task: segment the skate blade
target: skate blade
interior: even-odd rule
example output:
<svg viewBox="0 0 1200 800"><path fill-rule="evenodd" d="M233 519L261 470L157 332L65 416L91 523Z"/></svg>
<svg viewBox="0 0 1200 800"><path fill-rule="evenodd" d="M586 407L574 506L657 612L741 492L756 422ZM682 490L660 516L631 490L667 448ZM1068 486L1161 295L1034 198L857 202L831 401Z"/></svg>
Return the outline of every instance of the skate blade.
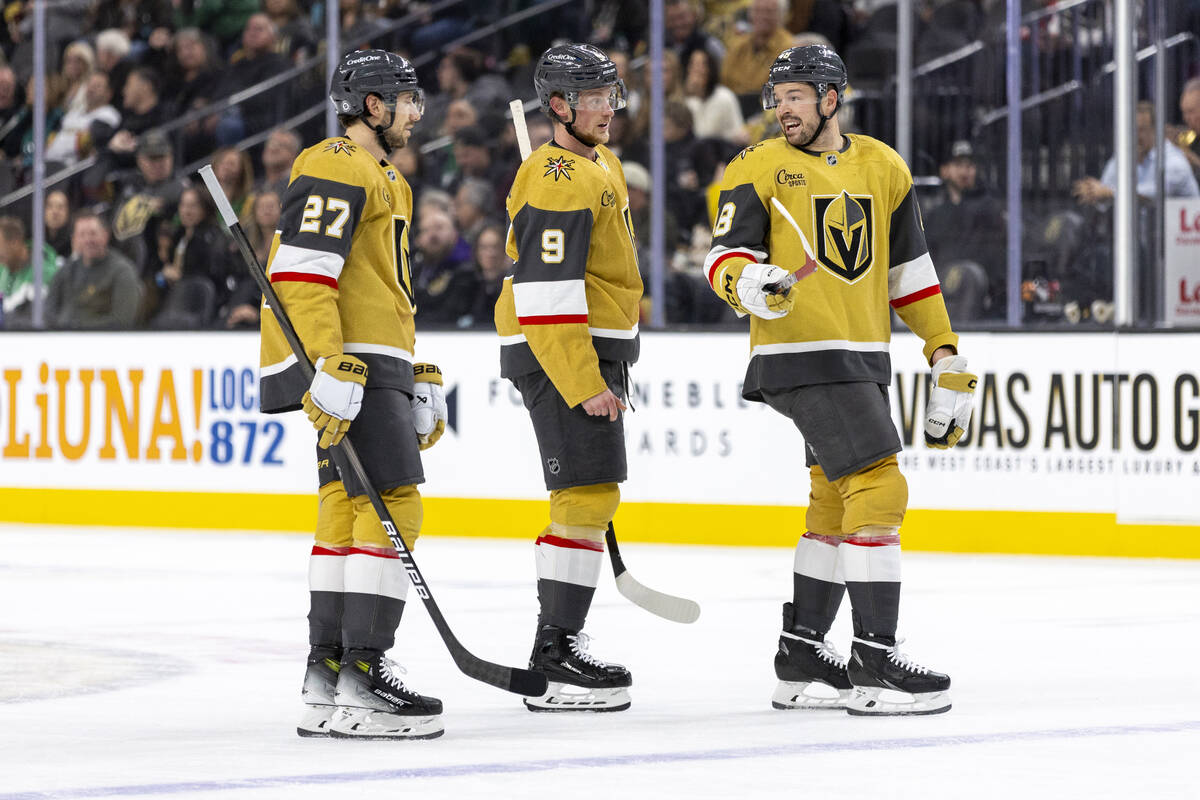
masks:
<svg viewBox="0 0 1200 800"><path fill-rule="evenodd" d="M329 724L336 709L334 705L326 705L308 704L304 715L297 728L297 733L300 737L309 738L329 738Z"/></svg>
<svg viewBox="0 0 1200 800"><path fill-rule="evenodd" d="M820 682L799 682L779 681L772 698L772 707L781 710L810 710L831 709L840 710L846 708L849 700L850 690L840 690Z"/></svg>
<svg viewBox="0 0 1200 800"><path fill-rule="evenodd" d="M329 726L329 737L341 739L386 740L425 740L439 737L445 733L440 715L426 716L408 716L361 708L339 708Z"/></svg>
<svg viewBox="0 0 1200 800"><path fill-rule="evenodd" d="M631 699L627 688L589 689L555 682L551 682L546 694L537 698L524 698L524 704L529 710L535 712L577 712L581 711L602 712L614 712L628 709L631 704Z"/></svg>
<svg viewBox="0 0 1200 800"><path fill-rule="evenodd" d="M948 691L908 694L888 689L873 687L855 687L851 694L846 710L848 714L859 716L889 716L928 715L944 713L951 709L951 701Z"/></svg>

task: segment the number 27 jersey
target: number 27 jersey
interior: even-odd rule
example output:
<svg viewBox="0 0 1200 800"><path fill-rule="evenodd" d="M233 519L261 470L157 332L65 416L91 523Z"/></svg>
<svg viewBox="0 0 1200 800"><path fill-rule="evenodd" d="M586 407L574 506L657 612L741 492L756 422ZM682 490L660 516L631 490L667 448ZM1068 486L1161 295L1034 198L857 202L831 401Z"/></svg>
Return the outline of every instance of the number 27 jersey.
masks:
<svg viewBox="0 0 1200 800"><path fill-rule="evenodd" d="M305 150L296 159L269 259L268 276L311 361L344 352L363 360L368 366L368 387L389 387L411 392L414 342L414 313L408 257L412 202L411 187L391 164L376 160L360 146L345 138L331 138ZM308 386L273 314L264 304L261 319L260 404L264 412L273 413L297 409Z"/></svg>

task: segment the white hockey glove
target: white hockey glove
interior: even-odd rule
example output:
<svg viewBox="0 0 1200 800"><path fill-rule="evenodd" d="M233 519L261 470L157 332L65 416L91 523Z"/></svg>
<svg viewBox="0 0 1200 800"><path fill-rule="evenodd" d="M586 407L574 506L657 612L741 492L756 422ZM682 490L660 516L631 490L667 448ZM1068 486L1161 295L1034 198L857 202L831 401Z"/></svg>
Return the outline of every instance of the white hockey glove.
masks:
<svg viewBox="0 0 1200 800"><path fill-rule="evenodd" d="M751 263L743 269L736 283L736 290L739 302L743 310L764 319L777 319L787 315L793 307L790 286L796 282L788 271L774 265ZM784 291L778 294L771 291L771 286L776 285L789 287Z"/></svg>
<svg viewBox="0 0 1200 800"><path fill-rule="evenodd" d="M435 365L427 363L416 363L414 367L414 393L411 401L415 428L417 435L420 449L424 450L434 445L444 433L448 415L441 370Z"/></svg>
<svg viewBox="0 0 1200 800"><path fill-rule="evenodd" d="M360 359L344 354L319 358L314 365L316 372L308 392L302 397L302 408L320 434L319 445L323 448L329 448L339 443L360 410L367 376L367 367Z"/></svg>
<svg viewBox="0 0 1200 800"><path fill-rule="evenodd" d="M967 371L967 358L956 355L942 358L932 366L933 385L926 410L924 426L926 446L939 449L951 448L967 432L972 413L973 401L978 376Z"/></svg>

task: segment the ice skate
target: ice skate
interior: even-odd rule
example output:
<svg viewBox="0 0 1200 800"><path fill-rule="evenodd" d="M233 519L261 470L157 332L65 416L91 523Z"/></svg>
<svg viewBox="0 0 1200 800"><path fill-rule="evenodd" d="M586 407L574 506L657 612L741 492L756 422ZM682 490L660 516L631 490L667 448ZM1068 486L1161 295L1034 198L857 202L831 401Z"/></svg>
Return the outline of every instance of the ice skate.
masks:
<svg viewBox="0 0 1200 800"><path fill-rule="evenodd" d="M423 696L406 687L401 678L404 669L378 651L370 650L347 651L341 665L335 695L337 709L329 725L329 735L334 738L379 739L431 739L442 735L444 731L441 719L442 703L436 698Z"/></svg>
<svg viewBox="0 0 1200 800"><path fill-rule="evenodd" d="M539 698L528 698L523 701L528 709L535 712L580 711L608 712L625 710L630 707L631 702L628 690L632 683L631 675L625 667L600 661L586 651L587 638L585 634L545 624L539 629L530 661L530 668L546 675L549 682L547 693Z"/></svg>
<svg viewBox="0 0 1200 800"><path fill-rule="evenodd" d="M340 665L340 650L326 647L312 647L309 653L302 691L302 698L306 707L302 719L297 728L298 735L302 737L323 738L329 735L329 723L336 709L334 698Z"/></svg>
<svg viewBox="0 0 1200 800"><path fill-rule="evenodd" d="M883 636L866 635L854 637L848 669L849 678L854 687L846 711L852 715L924 715L947 712L951 706L949 691L951 681L948 675L936 672L915 663L899 652L898 646L901 640Z"/></svg>
<svg viewBox="0 0 1200 800"><path fill-rule="evenodd" d="M821 633L793 624L792 603L784 603L783 627L774 661L775 671L779 681L772 698L772 706L777 709L846 709L852 686L847 675L846 662Z"/></svg>

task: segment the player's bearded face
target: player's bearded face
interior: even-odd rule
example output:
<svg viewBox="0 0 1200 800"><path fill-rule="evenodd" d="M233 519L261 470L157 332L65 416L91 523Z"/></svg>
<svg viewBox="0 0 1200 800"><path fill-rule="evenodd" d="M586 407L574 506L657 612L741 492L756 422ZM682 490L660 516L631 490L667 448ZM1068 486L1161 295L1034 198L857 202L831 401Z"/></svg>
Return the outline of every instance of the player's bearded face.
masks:
<svg viewBox="0 0 1200 800"><path fill-rule="evenodd" d="M776 106L775 112L782 131L788 142L794 146L802 146L811 140L820 122L820 118L817 112L817 102L815 90L807 84L797 83L785 83L775 87Z"/></svg>
<svg viewBox="0 0 1200 800"><path fill-rule="evenodd" d="M615 113L608 101L610 90L606 88L582 91L575 112L574 133L579 140L590 146L594 146L607 143L610 137L609 124Z"/></svg>
<svg viewBox="0 0 1200 800"><path fill-rule="evenodd" d="M412 93L404 93L397 98L392 126L385 133L385 138L392 150L399 149L405 147L411 135L414 124L422 118L414 101Z"/></svg>

